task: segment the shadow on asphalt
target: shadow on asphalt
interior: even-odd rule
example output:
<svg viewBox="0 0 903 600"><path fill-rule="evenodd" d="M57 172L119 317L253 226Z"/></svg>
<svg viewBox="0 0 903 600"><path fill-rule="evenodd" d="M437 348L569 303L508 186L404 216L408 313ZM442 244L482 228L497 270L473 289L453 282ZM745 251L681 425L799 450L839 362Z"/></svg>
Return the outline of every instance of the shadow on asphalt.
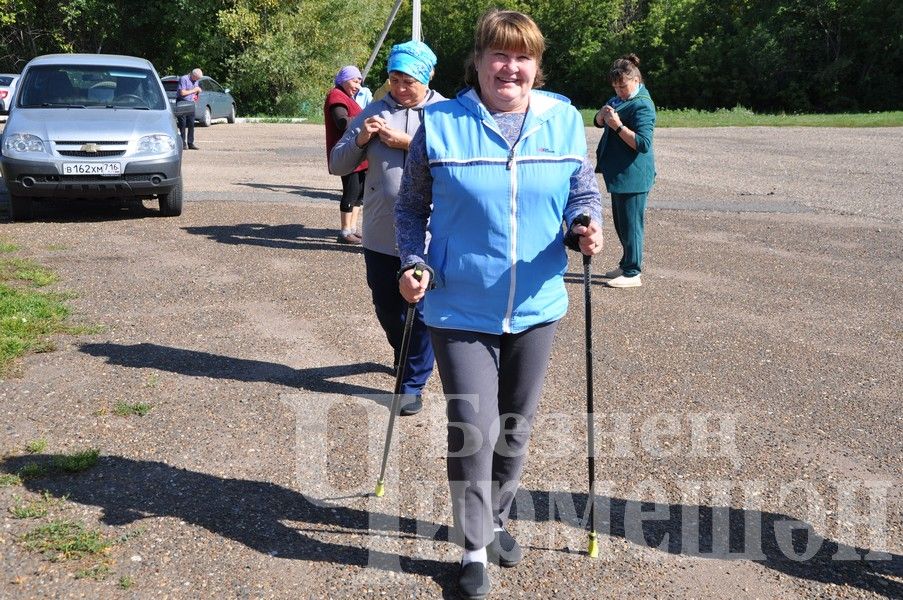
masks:
<svg viewBox="0 0 903 600"><path fill-rule="evenodd" d="M204 236L219 243L237 245L252 245L273 248L304 250L326 250L353 253L362 253L361 246L344 244L337 242L337 229L308 228L301 224L270 225L257 223L246 223L244 224L207 226L197 227L184 227L183 230L190 234Z"/></svg>
<svg viewBox="0 0 903 600"><path fill-rule="evenodd" d="M246 186L253 189L292 194L301 196L305 198L325 200L340 201L342 194L336 190L332 190L294 185L278 184L259 183L239 182L234 185Z"/></svg>
<svg viewBox="0 0 903 600"><path fill-rule="evenodd" d="M729 507L655 503L597 496L595 507L595 528L601 539L607 536L622 538L635 545L676 555L725 561L748 560L793 577L829 584L855 587L891 598L903 598L903 585L891 578L903 578L903 556L850 546L820 536L809 523L784 514ZM521 489L511 510L511 518L537 522L564 521L575 527L586 529L588 493L529 491Z"/></svg>
<svg viewBox="0 0 903 600"><path fill-rule="evenodd" d="M160 212L155 208L151 208L140 201L118 200L75 200L71 201L43 200L39 199L33 202L33 216L27 221L36 222L66 223L116 221L160 217ZM3 214L3 220L9 221L8 200L2 200L0 204L4 207ZM148 205L156 207L158 202L147 200Z"/></svg>
<svg viewBox="0 0 903 600"><path fill-rule="evenodd" d="M112 526L128 525L146 518L165 517L176 518L242 544L258 552L281 558L333 563L420 575L434 580L444 591L444 597L451 598L456 584L457 567L452 563L400 556L363 547L326 542L301 532L359 535L398 535L426 540L446 541L449 533L446 526L380 513L372 513L323 501L269 482L225 478L174 467L161 462L135 460L117 456L102 456L95 467L80 476L58 475L24 480L24 485L35 492L47 491L52 495L85 505L100 507L103 511L102 522ZM53 464L56 455L6 457L0 465L3 471L15 473L28 463ZM284 521L319 526L306 529Z"/></svg>
<svg viewBox="0 0 903 600"><path fill-rule="evenodd" d="M80 351L92 356L103 358L110 364L134 368L153 368L195 377L205 377L248 382L264 382L321 393L361 397L388 407L392 386L383 389L379 389L342 382L334 379L370 373L392 374L391 367L371 362L298 369L276 363L224 356L201 351L175 348L148 343L129 345L113 343L87 343L80 346Z"/></svg>
<svg viewBox="0 0 903 600"><path fill-rule="evenodd" d="M564 273L564 280L566 284L578 284L582 285L584 282L584 278L583 273L571 272ZM600 274L591 274L590 280L592 285L597 286L604 286L607 280Z"/></svg>

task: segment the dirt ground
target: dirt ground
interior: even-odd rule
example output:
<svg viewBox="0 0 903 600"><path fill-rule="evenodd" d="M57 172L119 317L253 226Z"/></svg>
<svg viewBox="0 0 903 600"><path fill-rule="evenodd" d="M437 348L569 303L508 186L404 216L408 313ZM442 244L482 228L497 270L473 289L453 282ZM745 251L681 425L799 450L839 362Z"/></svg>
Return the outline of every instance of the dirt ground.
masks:
<svg viewBox="0 0 903 600"><path fill-rule="evenodd" d="M360 250L335 243L339 181L326 173L321 126L238 123L196 130L200 150L185 155L186 202L183 217L158 218L155 209L90 203L38 205L34 223L0 223L0 239L60 274L55 290L72 294L73 322L97 327L95 333L54 337L56 351L27 356L0 385L0 472L88 448L100 449L99 464L84 473L33 478L0 489L0 598L454 598L458 549L448 539L450 518L444 468L444 408L434 374L423 414L398 420L385 497L373 498L393 382L390 350L372 312ZM903 136L900 129L725 128L657 131L658 182L650 198L643 288L617 291L593 281L597 455L596 522L601 548L599 559L588 559L582 520L587 502L582 268L574 256L567 276L572 306L560 327L511 529L528 552L517 569L490 568L494 598L903 598L903 434L901 331L903 228ZM116 541L105 555L55 562L23 546L22 534L54 519L76 520ZM65 499L39 519L18 519L8 510L46 492ZM597 274L616 266L620 247L609 222L605 253L593 263ZM115 415L119 402L151 404L144 417ZM25 444L43 437L48 448L35 457ZM99 564L107 576L83 576ZM598 132L586 130L592 148Z"/></svg>

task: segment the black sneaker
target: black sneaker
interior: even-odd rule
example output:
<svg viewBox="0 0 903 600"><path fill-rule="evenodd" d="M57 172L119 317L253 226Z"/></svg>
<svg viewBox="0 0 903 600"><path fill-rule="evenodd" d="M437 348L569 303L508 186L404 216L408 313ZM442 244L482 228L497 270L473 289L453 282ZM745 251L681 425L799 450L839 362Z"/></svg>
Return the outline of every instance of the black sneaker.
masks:
<svg viewBox="0 0 903 600"><path fill-rule="evenodd" d="M188 149L195 150L199 150L199 147L193 143L189 143L188 145Z"/></svg>
<svg viewBox="0 0 903 600"><path fill-rule="evenodd" d="M472 562L461 567L458 580L459 588L459 597L468 600L483 600L487 595L491 588L491 584L486 567L483 563L477 562Z"/></svg>
<svg viewBox="0 0 903 600"><path fill-rule="evenodd" d="M495 532L493 541L487 547L487 553L490 561L497 563L502 567L514 567L523 559L523 551L517 541L505 530Z"/></svg>
<svg viewBox="0 0 903 600"><path fill-rule="evenodd" d="M420 395L416 395L408 403L403 405L400 409L400 416L411 416L419 413L423 409L422 396ZM412 397L411 395L406 395L402 397L402 402Z"/></svg>

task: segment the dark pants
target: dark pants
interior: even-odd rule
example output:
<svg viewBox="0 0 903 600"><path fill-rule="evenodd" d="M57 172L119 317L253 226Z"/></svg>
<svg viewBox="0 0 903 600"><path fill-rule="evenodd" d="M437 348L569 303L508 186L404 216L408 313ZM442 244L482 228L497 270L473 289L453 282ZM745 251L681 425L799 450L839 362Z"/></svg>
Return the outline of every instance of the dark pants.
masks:
<svg viewBox="0 0 903 600"><path fill-rule="evenodd" d="M448 450L447 467L456 537L463 537L463 546L470 551L481 548L492 542L494 527L505 527L523 469L530 435L548 365L558 321L539 325L518 334L491 334L434 328L430 330L447 405L448 427Z"/></svg>
<svg viewBox="0 0 903 600"><path fill-rule="evenodd" d="M354 172L347 175L341 176L342 186L342 197L340 201L340 212L347 213L352 212L354 206L361 206L364 193L364 182L366 175L366 170Z"/></svg>
<svg viewBox="0 0 903 600"><path fill-rule="evenodd" d="M364 249L367 281L372 293L372 300L378 320L394 352L394 364L397 369L408 304L399 292L397 273L400 268L400 261L398 257ZM401 393L419 395L433 371L434 355L428 331L423 321L422 300L416 308L409 350L406 361Z"/></svg>
<svg viewBox="0 0 903 600"><path fill-rule="evenodd" d="M611 193L612 212L615 229L623 249L623 253L619 266L625 276L632 277L641 274L644 234L644 215L648 192L628 194Z"/></svg>
<svg viewBox="0 0 903 600"><path fill-rule="evenodd" d="M186 144L194 144L194 133L195 123L194 112L190 114L177 117L177 122L179 130L180 136L183 142L183 147ZM186 135L186 128L187 130L187 138Z"/></svg>

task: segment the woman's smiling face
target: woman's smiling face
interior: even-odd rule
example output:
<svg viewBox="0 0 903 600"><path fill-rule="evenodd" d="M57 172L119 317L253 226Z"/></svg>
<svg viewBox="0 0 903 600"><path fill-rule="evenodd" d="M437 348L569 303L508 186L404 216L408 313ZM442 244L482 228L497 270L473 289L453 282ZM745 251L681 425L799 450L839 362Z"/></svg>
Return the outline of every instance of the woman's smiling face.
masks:
<svg viewBox="0 0 903 600"><path fill-rule="evenodd" d="M475 62L480 88L480 95L483 102L490 110L500 112L523 112L527 110L530 92L537 74L538 66L536 59L520 51L488 48Z"/></svg>

